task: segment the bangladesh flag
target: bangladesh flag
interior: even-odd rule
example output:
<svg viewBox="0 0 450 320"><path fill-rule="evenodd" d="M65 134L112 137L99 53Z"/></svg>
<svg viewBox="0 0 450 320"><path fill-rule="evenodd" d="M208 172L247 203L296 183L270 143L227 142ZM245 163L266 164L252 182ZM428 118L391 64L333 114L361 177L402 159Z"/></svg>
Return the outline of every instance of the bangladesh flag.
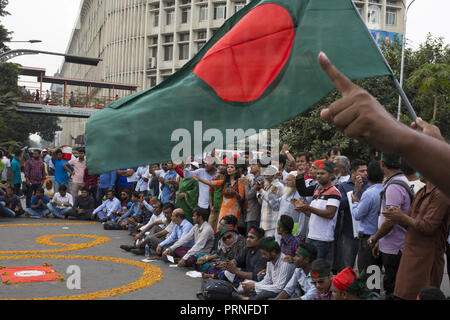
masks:
<svg viewBox="0 0 450 320"><path fill-rule="evenodd" d="M178 129L187 129L192 135L191 145L194 146L194 121L201 121L203 133L209 129L217 129L225 136L226 129L269 129L304 112L333 90L334 86L319 65L317 58L320 51L324 51L337 68L352 80L385 75L392 75L370 34L350 0L259 0L250 3L229 19L188 63L172 76L154 88L140 92L112 103L89 119L86 129L87 164L91 173L97 173L170 160L173 148L181 141L172 141L172 134ZM212 141L204 141L203 146L209 145Z"/></svg>

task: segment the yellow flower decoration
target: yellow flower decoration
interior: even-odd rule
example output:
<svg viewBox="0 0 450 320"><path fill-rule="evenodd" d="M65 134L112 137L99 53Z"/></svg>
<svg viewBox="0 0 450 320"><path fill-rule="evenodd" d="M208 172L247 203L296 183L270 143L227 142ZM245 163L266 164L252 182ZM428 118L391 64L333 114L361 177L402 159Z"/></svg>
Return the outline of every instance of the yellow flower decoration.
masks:
<svg viewBox="0 0 450 320"><path fill-rule="evenodd" d="M138 261L129 260L118 258L95 256L58 255L17 255L13 256L1 256L0 260L36 259L82 259L98 261L107 261L125 264L137 267L143 269L143 272L140 278L134 282L120 287L84 294L56 297L34 298L32 300L84 300L103 299L121 295L141 289L150 286L154 284L162 279L162 270L155 266ZM9 299L1 298L1 300L18 300L16 299ZM23 300L29 300L31 299L20 299Z"/></svg>
<svg viewBox="0 0 450 320"><path fill-rule="evenodd" d="M61 247L66 247L61 249L38 250L26 251L0 251L0 255L11 254L33 254L52 253L56 253L70 251L80 250L88 248L102 244L110 241L110 238L101 236L94 235L72 234L60 234L58 235L49 235L38 237L35 241L40 244ZM61 238L63 237L70 237L77 238L81 237L85 238L94 239L96 240L91 242L86 243L76 244L67 244L63 243L53 242L52 239L57 238Z"/></svg>

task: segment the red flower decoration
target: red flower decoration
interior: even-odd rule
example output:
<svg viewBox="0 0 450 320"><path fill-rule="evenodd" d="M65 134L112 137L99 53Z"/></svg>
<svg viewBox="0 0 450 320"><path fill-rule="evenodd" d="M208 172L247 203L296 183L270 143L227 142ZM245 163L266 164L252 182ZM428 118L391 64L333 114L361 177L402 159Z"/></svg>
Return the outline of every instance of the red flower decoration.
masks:
<svg viewBox="0 0 450 320"><path fill-rule="evenodd" d="M228 225L228 230L233 230L233 229L232 225Z"/></svg>
<svg viewBox="0 0 450 320"><path fill-rule="evenodd" d="M255 229L253 228L248 232L250 233L254 233L255 231Z"/></svg>
<svg viewBox="0 0 450 320"><path fill-rule="evenodd" d="M312 275L313 278L316 279L320 277L318 276L320 276L318 272L313 272Z"/></svg>

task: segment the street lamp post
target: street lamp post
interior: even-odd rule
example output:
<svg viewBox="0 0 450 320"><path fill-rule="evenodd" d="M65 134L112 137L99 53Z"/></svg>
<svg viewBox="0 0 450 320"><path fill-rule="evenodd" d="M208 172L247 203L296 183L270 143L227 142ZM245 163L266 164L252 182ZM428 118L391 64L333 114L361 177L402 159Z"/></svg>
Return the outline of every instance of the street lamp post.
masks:
<svg viewBox="0 0 450 320"><path fill-rule="evenodd" d="M400 80L400 84L401 88L403 88L404 74L404 61L405 57L406 37L407 18L407 14L410 7L415 1L416 0L412 0L408 6L409 7L406 7L405 2L402 0L402 4L406 9L404 15L404 29L402 41L402 50L401 61ZM398 122L400 119L401 111L402 99L399 95L398 110L397 118Z"/></svg>

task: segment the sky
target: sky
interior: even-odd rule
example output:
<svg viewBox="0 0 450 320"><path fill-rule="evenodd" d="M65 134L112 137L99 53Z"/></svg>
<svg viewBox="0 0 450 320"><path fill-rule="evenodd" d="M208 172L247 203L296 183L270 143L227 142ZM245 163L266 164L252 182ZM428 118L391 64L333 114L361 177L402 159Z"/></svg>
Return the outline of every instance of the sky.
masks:
<svg viewBox="0 0 450 320"><path fill-rule="evenodd" d="M32 49L64 53L68 45L79 11L81 0L10 0L7 9L11 15L3 18L1 22L9 30L14 32L12 40L27 40L36 39L44 41L36 44L22 43L12 43L8 45L12 49ZM418 48L419 44L424 42L428 32L435 36L443 36L445 43L450 43L450 20L448 19L450 11L450 0L417 0L411 5L408 15L407 32L408 46ZM19 63L25 66L46 68L48 75L54 75L62 65L63 57L42 55L26 56L14 58L11 62ZM412 0L406 0L409 4Z"/></svg>

